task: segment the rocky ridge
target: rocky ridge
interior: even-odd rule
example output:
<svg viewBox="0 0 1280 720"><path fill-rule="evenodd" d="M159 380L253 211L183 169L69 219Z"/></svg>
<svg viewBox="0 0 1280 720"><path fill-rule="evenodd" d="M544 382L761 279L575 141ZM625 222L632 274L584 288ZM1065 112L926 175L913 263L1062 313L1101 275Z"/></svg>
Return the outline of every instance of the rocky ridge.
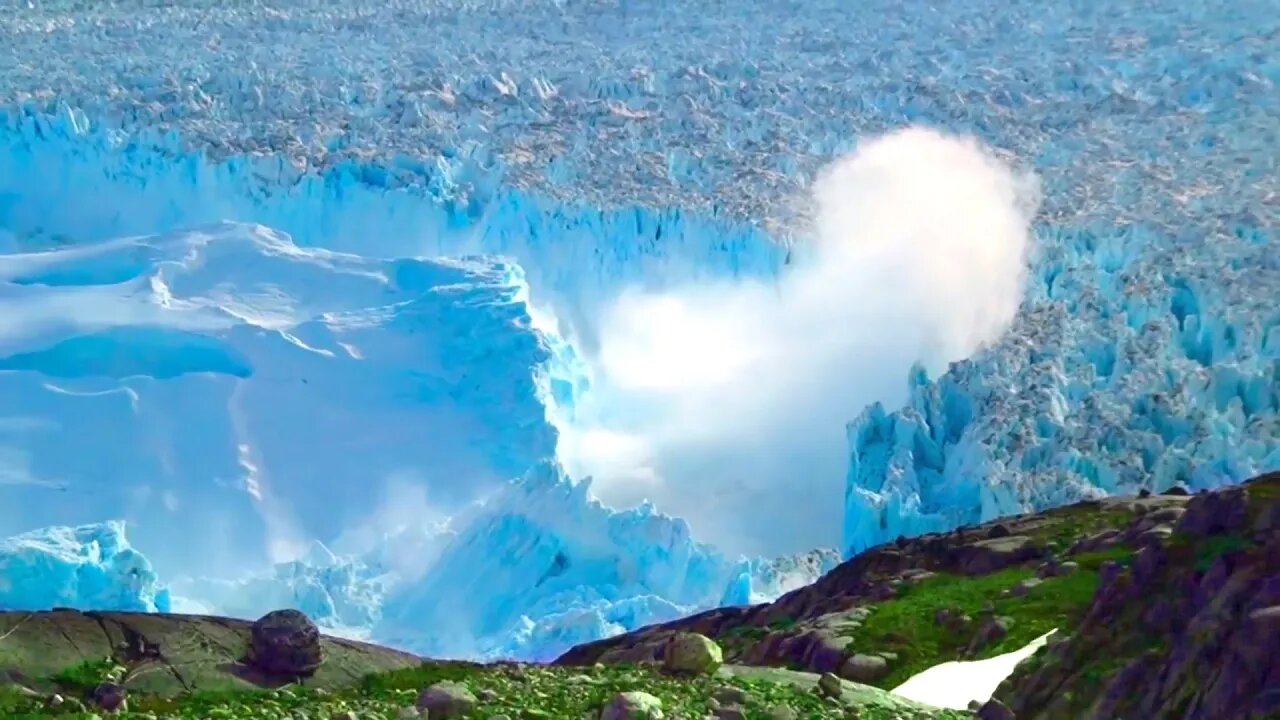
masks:
<svg viewBox="0 0 1280 720"><path fill-rule="evenodd" d="M1275 718L1280 712L1280 605L1280 474L1272 473L1242 485L1191 495L1177 486L1165 494L1106 499L882 545L851 559L809 586L759 606L720 609L575 648L556 662L566 665L658 662L673 639L694 632L717 640L728 662L831 674L888 689L932 665L952 660L985 658L1011 651L1056 628L1059 632L1001 688L981 716L993 718Z"/></svg>

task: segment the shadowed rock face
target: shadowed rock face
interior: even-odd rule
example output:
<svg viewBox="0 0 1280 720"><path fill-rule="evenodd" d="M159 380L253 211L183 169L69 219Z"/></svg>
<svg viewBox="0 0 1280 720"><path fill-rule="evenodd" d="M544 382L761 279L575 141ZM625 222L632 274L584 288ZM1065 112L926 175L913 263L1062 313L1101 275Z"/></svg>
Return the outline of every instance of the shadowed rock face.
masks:
<svg viewBox="0 0 1280 720"><path fill-rule="evenodd" d="M1086 617L1073 632L1016 673L997 693L1019 720L1134 717L1209 720L1280 717L1280 539L1280 473L1272 473L1240 486L1193 497L1166 538L1151 537L1128 566L1110 565Z"/></svg>
<svg viewBox="0 0 1280 720"><path fill-rule="evenodd" d="M42 612L0 612L0 683L14 682L33 688L53 689L53 676L80 664L112 657L128 671L121 684L131 692L173 695L189 690L230 690L281 685L294 679L268 675L244 663L252 641L252 622L204 616L110 612L83 612L62 609ZM353 641L317 635L325 659L306 684L316 687L337 688L354 684L366 674L415 666L421 660L410 654Z"/></svg>

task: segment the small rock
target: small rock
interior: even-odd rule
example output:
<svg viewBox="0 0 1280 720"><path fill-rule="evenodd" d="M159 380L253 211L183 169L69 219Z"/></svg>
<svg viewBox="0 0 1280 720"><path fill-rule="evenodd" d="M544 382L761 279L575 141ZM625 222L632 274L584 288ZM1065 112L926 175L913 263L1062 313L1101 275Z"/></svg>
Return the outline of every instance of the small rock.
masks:
<svg viewBox="0 0 1280 720"><path fill-rule="evenodd" d="M510 716L503 714L491 716L487 720L511 720Z"/></svg>
<svg viewBox="0 0 1280 720"><path fill-rule="evenodd" d="M397 711L397 720L420 720L424 717L421 711L415 707L404 706Z"/></svg>
<svg viewBox="0 0 1280 720"><path fill-rule="evenodd" d="M840 675L846 679L865 684L872 683L886 676L889 672L889 665L887 659L879 655L861 654L855 654L846 660L840 669Z"/></svg>
<svg viewBox="0 0 1280 720"><path fill-rule="evenodd" d="M820 677L818 683L818 688L823 695L827 697L838 698L843 695L844 687L839 677L832 673L823 673Z"/></svg>
<svg viewBox="0 0 1280 720"><path fill-rule="evenodd" d="M1078 562L1074 561L1067 561L1061 563L1058 567L1058 576L1064 576L1069 575L1079 570L1080 566Z"/></svg>
<svg viewBox="0 0 1280 720"><path fill-rule="evenodd" d="M314 674L323 662L323 652L318 628L303 612L291 609L269 612L252 625L248 663L259 670L270 675L289 677L307 677Z"/></svg>
<svg viewBox="0 0 1280 720"><path fill-rule="evenodd" d="M56 693L50 696L47 703L49 707L54 708L60 707L64 704L65 700L60 694Z"/></svg>
<svg viewBox="0 0 1280 720"><path fill-rule="evenodd" d="M1138 496L1139 498L1144 499L1151 497L1151 492L1148 488L1143 488L1139 491Z"/></svg>
<svg viewBox="0 0 1280 720"><path fill-rule="evenodd" d="M93 699L97 706L107 712L112 713L126 709L126 697L127 693L124 687L115 683L108 682L98 685L93 692Z"/></svg>
<svg viewBox="0 0 1280 720"><path fill-rule="evenodd" d="M482 688L476 695L480 702L489 703L493 702L498 699L498 693L490 688Z"/></svg>
<svg viewBox="0 0 1280 720"><path fill-rule="evenodd" d="M989 646L1000 641L1007 636L1009 620L1003 618L989 617L982 621L975 636L968 647L968 654L972 655Z"/></svg>
<svg viewBox="0 0 1280 720"><path fill-rule="evenodd" d="M663 667L670 672L697 674L710 674L715 672L723 662L723 654L719 645L706 636L695 633L679 633L668 641L663 652Z"/></svg>
<svg viewBox="0 0 1280 720"><path fill-rule="evenodd" d="M1162 495L1171 496L1178 496L1185 497L1190 495L1189 490L1184 485L1178 484L1171 487L1161 493Z"/></svg>
<svg viewBox="0 0 1280 720"><path fill-rule="evenodd" d="M1160 508L1151 512L1145 519L1152 524L1164 524L1173 525L1185 514L1186 510L1181 507L1172 506Z"/></svg>
<svg viewBox="0 0 1280 720"><path fill-rule="evenodd" d="M431 685L420 693L415 704L418 709L426 711L431 720L445 720L464 716L474 710L478 700L467 687L458 683L445 681Z"/></svg>
<svg viewBox="0 0 1280 720"><path fill-rule="evenodd" d="M1139 545L1162 544L1173 535L1173 528L1165 524L1161 524L1150 528L1143 532L1138 536L1138 541Z"/></svg>
<svg viewBox="0 0 1280 720"><path fill-rule="evenodd" d="M987 535L987 539L993 539L1007 537L1011 535L1012 533L1008 526L1002 523L997 523L988 530Z"/></svg>
<svg viewBox="0 0 1280 720"><path fill-rule="evenodd" d="M1021 581L1011 589L1011 594L1016 597L1021 597L1027 595L1031 589L1043 583L1040 578L1028 578Z"/></svg>
<svg viewBox="0 0 1280 720"><path fill-rule="evenodd" d="M623 692L614 697L603 709L600 715L600 720L661 720L664 716L660 699L650 694L639 691Z"/></svg>
<svg viewBox="0 0 1280 720"><path fill-rule="evenodd" d="M718 720L747 720L746 710L739 706L725 706L716 709L713 713L714 717Z"/></svg>
<svg viewBox="0 0 1280 720"><path fill-rule="evenodd" d="M359 718L355 712L351 711L344 711L338 713L333 716L333 720L359 720Z"/></svg>
<svg viewBox="0 0 1280 720"><path fill-rule="evenodd" d="M745 705L748 699L748 695L746 691L736 686L726 685L715 690L712 695L713 699L725 705Z"/></svg>
<svg viewBox="0 0 1280 720"><path fill-rule="evenodd" d="M1016 720L1014 713L1000 701L995 699L992 699L987 702L978 710L977 715L979 720Z"/></svg>
<svg viewBox="0 0 1280 720"><path fill-rule="evenodd" d="M769 716L770 720L798 720L798 716L795 710L786 706L779 706L771 709Z"/></svg>

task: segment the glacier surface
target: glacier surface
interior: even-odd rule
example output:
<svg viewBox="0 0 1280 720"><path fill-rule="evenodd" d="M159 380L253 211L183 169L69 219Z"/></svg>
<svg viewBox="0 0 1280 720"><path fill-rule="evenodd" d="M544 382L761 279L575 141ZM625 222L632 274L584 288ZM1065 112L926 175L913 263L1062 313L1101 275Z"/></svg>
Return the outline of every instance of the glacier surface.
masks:
<svg viewBox="0 0 1280 720"><path fill-rule="evenodd" d="M871 1L851 20L847 3L740 1L703 13L669 0L512 3L508 0L392 0L374 5L307 0L265 4L44 1L0 16L0 190L0 383L11 402L0 422L0 532L128 518L130 533L187 600L252 616L254 601L300 605L332 627L451 653L545 656L550 649L718 602L758 602L821 570L831 559L730 560L690 539L688 528L649 509L609 512L543 461L591 388L584 361L598 340L598 307L625 288L668 289L710 281L773 280L786 273L813 209L807 191L820 167L867 135L913 123L973 134L1036 170L1045 191L1022 311L1003 338L932 380L916 370L900 389L909 402L847 408L849 476L811 479L814 506L836 507L844 480L844 553L895 537L1152 483L1207 487L1279 465L1280 314L1279 186L1280 64L1272 51L1280 20L1270 0L1248 0L1224 9L1171 1L1086 3ZM65 577L117 578L137 561L111 526L44 529L6 546L30 582L49 577L51 604L160 606L147 583L65 585ZM182 512L204 529L198 561L162 540ZM454 584L477 590L476 612L450 617L432 598L456 598ZM767 544L836 542L839 526L763 540ZM431 398L389 415L365 402L365 388L383 398ZM250 578L224 544L263 558ZM524 583L559 567L534 593L468 572ZM303 375L335 395L289 389ZM424 28L445 28L451 42L424 41ZM358 468L348 448L382 466ZM421 256L504 255L460 261Z"/></svg>
<svg viewBox="0 0 1280 720"><path fill-rule="evenodd" d="M185 569L193 552L216 574L294 556L313 538L331 539L379 519L398 488L409 482L432 487L418 510L445 513L466 505L555 451L556 432L545 420L553 342L534 328L525 303L527 288L517 266L490 260L377 260L296 246L288 237L259 226L224 223L193 230L0 257L0 391L7 401L0 420L0 469L7 498L0 521L7 529L123 518L165 576ZM57 502L61 488L77 502Z"/></svg>

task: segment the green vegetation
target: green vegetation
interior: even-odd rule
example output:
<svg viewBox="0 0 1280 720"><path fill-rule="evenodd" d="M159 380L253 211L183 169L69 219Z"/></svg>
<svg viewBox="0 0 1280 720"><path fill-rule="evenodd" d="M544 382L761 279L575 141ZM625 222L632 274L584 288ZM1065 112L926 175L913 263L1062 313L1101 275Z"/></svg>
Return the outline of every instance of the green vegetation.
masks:
<svg viewBox="0 0 1280 720"><path fill-rule="evenodd" d="M1060 508L1044 513L1044 526L1028 533L1057 553L1064 552L1080 539L1110 529L1123 528L1136 516L1132 511L1116 507L1105 508L1086 503Z"/></svg>
<svg viewBox="0 0 1280 720"><path fill-rule="evenodd" d="M973 638L974 628L958 629L937 622L936 615L943 610L975 617L990 604L997 616L1010 619L1008 635L977 652L975 660L1014 651L1054 628L1069 630L1091 603L1099 584L1099 567L1107 560L1125 561L1133 552L1125 547L1077 555L1071 559L1081 564L1079 570L1069 575L1050 578L1031 588L1021 598L1004 595L1005 591L1035 576L1034 568L1018 567L979 577L943 574L904 587L899 597L876 605L862 625L851 630L852 646L861 652L892 651L900 656L890 674L875 685L890 689L931 666L960 658Z"/></svg>
<svg viewBox="0 0 1280 720"><path fill-rule="evenodd" d="M847 710L835 706L802 683L788 681L787 676L748 672L689 678L667 676L652 668L632 666L598 667L587 669L532 666L518 669L457 663L428 663L417 667L371 675L351 689L330 693L302 686L260 691L210 691L186 694L171 698L130 696L129 710L114 716L124 720L165 717L219 720L286 720L299 717L329 720L350 711L358 720L395 719L402 708L412 707L420 689L444 680L464 684L480 700L468 719L485 720L499 714L515 719L575 720L595 717L606 703L620 692L642 690L661 699L666 718L698 718L706 716L714 692L730 684L747 692L746 717L752 720L766 720L776 707L789 707L804 719L843 718ZM9 693L0 692L0 716L10 720L42 720L46 718L91 718L90 713L74 711L69 702L57 709L46 708L45 699ZM886 720L904 716L901 701L878 695L859 697L858 717L868 720ZM918 711L912 707L905 716L949 720L966 717L965 713ZM87 679L88 667L68 668L66 676Z"/></svg>
<svg viewBox="0 0 1280 720"><path fill-rule="evenodd" d="M106 657L96 660L89 660L65 669L54 675L53 682L60 688L75 691L87 692L105 682L121 682L126 672L126 668L118 663L112 658Z"/></svg>
<svg viewBox="0 0 1280 720"><path fill-rule="evenodd" d="M1224 555L1246 550L1254 545L1251 539L1238 535L1226 535L1207 538L1198 543L1196 547L1196 558L1194 566L1197 572L1207 572L1218 558Z"/></svg>

